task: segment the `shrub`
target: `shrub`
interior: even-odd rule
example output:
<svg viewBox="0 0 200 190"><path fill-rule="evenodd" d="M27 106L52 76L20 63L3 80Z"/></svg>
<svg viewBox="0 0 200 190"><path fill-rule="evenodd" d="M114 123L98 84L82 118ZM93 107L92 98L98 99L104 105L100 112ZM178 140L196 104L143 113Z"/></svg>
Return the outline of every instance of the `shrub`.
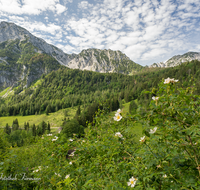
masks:
<svg viewBox="0 0 200 190"><path fill-rule="evenodd" d="M193 94L195 90L194 85L185 89L181 88L177 88L175 83L178 80L170 79L169 78L159 84L159 89L157 93L158 97L153 97L150 105L150 109L143 119L143 123L145 136L141 138L140 142L141 142L140 148L134 155L140 158L137 163L138 168L141 168L140 172L138 171L133 172L133 175L138 175L138 188L145 189L153 188L158 189L199 189L200 185L199 181L200 177L200 154L199 139L200 133L199 107L200 101L198 96Z"/></svg>
<svg viewBox="0 0 200 190"><path fill-rule="evenodd" d="M72 137L74 133L75 134L78 134L80 136L84 133L84 129L83 126L79 125L78 121L76 119L72 119L72 120L65 121L63 125L62 133L60 134L63 134L67 137Z"/></svg>

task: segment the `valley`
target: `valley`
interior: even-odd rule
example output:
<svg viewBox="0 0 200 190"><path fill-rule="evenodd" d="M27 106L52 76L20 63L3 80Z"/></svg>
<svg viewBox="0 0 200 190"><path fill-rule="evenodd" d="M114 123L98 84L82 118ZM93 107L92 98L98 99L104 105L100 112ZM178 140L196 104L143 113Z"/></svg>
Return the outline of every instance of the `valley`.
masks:
<svg viewBox="0 0 200 190"><path fill-rule="evenodd" d="M190 52L180 56L176 56L169 60L167 65L159 64L149 67L144 67L130 60L126 55L119 51L92 49L83 50L80 54L66 54L61 50L32 35L26 30L12 23L1 22L0 27L0 134L0 189L18 189L22 190L53 189L65 190L84 189L131 189L130 184L136 189L200 189L200 167L199 147L200 97L200 63L197 52Z"/></svg>

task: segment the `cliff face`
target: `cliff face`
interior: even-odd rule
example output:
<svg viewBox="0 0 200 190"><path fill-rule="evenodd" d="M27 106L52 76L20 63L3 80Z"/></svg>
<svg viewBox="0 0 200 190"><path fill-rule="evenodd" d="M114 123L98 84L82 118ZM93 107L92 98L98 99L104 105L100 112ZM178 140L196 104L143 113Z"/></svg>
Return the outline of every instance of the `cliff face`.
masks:
<svg viewBox="0 0 200 190"><path fill-rule="evenodd" d="M195 60L200 60L200 53L198 52L190 52L186 53L182 55L178 55L174 56L165 62L155 63L147 67L162 67L160 68L167 67L172 67L177 66L185 62Z"/></svg>
<svg viewBox="0 0 200 190"><path fill-rule="evenodd" d="M114 72L128 74L134 71L137 72L143 67L139 65L130 60L126 55L119 51L106 50L92 49L86 49L88 50L83 50L80 54L76 55L75 56L72 60L67 63L67 67L75 69L76 67L77 69L94 71L104 73L111 72L109 73Z"/></svg>
<svg viewBox="0 0 200 190"><path fill-rule="evenodd" d="M21 84L24 86L28 86L35 80L39 78L44 73L46 74L53 70L57 70L60 66L60 64L56 59L49 55L48 54L40 53L40 50L36 47L31 44L27 39L23 40L18 39L14 39L12 40L8 40L4 42L0 43L0 89L3 89L9 86L13 86L11 87L17 86Z"/></svg>
<svg viewBox="0 0 200 190"><path fill-rule="evenodd" d="M1 22L0 25L0 89L10 86L14 86L22 82L24 86L29 86L32 82L40 77L43 73L47 74L47 73L57 69L62 65L63 65L72 69L76 69L87 70L105 73L106 72L115 72L127 74L141 70L142 66L131 61L126 55L119 51L106 50L92 49L84 50L78 54L66 54L61 50L54 46L47 43L43 40L34 36L24 28L18 26L13 23Z"/></svg>

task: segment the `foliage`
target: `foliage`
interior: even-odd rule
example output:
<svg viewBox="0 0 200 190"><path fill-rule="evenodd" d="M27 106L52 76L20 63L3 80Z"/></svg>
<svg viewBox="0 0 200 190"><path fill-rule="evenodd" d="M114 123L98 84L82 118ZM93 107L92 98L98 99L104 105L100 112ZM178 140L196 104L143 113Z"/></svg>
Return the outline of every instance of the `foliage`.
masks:
<svg viewBox="0 0 200 190"><path fill-rule="evenodd" d="M6 122L7 124L8 122L9 126L12 126L12 122L17 118L18 119L19 125L20 128L24 128L24 123L28 121L30 126L34 124L37 125L38 125L43 121L45 121L47 123L49 122L53 128L54 127L61 126L62 124L62 120L65 116L63 112L64 112L65 109L67 112L67 118L72 119L74 116L76 112L77 108L77 105L76 107L63 109L53 113L49 113L49 115L43 114L43 113L39 115L40 114L35 115L23 116L20 115L14 116L0 117L0 125L1 127L6 126ZM81 106L81 110L82 108L84 106Z"/></svg>
<svg viewBox="0 0 200 190"><path fill-rule="evenodd" d="M11 129L9 125L8 124L7 122L5 129L4 128L4 132L9 135L10 135L11 131Z"/></svg>
<svg viewBox="0 0 200 190"><path fill-rule="evenodd" d="M138 106L137 105L133 99L130 103L129 108L129 113L134 114L135 114Z"/></svg>
<svg viewBox="0 0 200 190"><path fill-rule="evenodd" d="M49 167L52 163L56 163L58 167L54 172L53 177L48 181L49 170L44 169L46 176L44 182L40 182L39 187L55 187L73 189L127 189L132 188L127 185L128 181L133 175L136 181L134 189L198 189L200 184L198 183L199 179L199 109L196 107L200 104L199 96L193 94L195 89L191 88L184 89L182 88L177 88L176 84L164 84L161 82L157 91L158 100L152 100L149 110L144 116L137 115L127 115L122 112L122 119L118 122L109 117L105 118L103 111L98 111L95 116L95 125L88 124L84 140L79 139L75 136L69 141L65 143L62 138L58 137L53 150L51 146L51 161L47 162ZM137 141L134 134L134 122L143 120L145 136ZM73 155L66 162L63 158L69 149L73 149L77 147ZM42 170L33 176L37 177L42 177ZM123 135L120 137L114 134L119 133ZM71 174L66 180L64 176Z"/></svg>
<svg viewBox="0 0 200 190"><path fill-rule="evenodd" d="M78 134L78 136L82 136L84 132L84 130L83 126L80 125L76 119L71 119L73 120L64 121L63 124L62 130L61 134L64 134L65 137L73 137L73 134Z"/></svg>
<svg viewBox="0 0 200 190"><path fill-rule="evenodd" d="M10 144L7 142L5 138L0 137L0 161L3 161L6 156L6 155L8 152L8 148Z"/></svg>
<svg viewBox="0 0 200 190"><path fill-rule="evenodd" d="M146 136L142 142L140 149L134 155L140 158L136 163L138 167L146 167L146 170L141 170L133 173L138 176L138 188L149 189L147 188L164 189L199 189L200 187L199 181L200 177L200 171L199 164L200 160L199 155L200 150L199 145L199 138L200 134L199 129L199 108L200 100L198 95L194 95L195 87L195 82L192 86L185 89L177 87L176 83L165 84L163 80L159 85L159 89L157 92L158 99L151 102L150 109L144 118L144 132Z"/></svg>
<svg viewBox="0 0 200 190"><path fill-rule="evenodd" d="M152 98L147 94L142 93L143 90L150 90L157 87L158 84L161 79L173 76L178 77L180 82L179 87L183 85L185 87L190 85L189 79L191 75L196 78L200 78L200 62L195 60L173 68L157 69L151 69L146 72L142 72L137 75L130 76L114 73L99 73L88 71L81 71L76 69L74 70L66 68L61 69L52 72L41 80L37 87L33 85L31 88L28 88L21 93L14 96L11 96L1 103L0 112L0 116L17 115L30 115L46 112L47 116L50 113L66 108L81 105L87 106L93 102L103 101L117 96L119 103L123 98L127 102L138 99L140 104L144 106L146 110ZM196 84L197 89L195 93L200 95L200 84L198 81ZM40 57L46 57L41 55Z"/></svg>
<svg viewBox="0 0 200 190"><path fill-rule="evenodd" d="M169 84L164 84L164 80L156 87L157 78L154 78L154 84L144 83L139 83L127 92L134 92L138 98L138 107L136 113L129 113L128 102L121 111L122 119L116 122L113 118L116 113L111 112L110 106L116 107L114 101L108 96L106 101L99 102L95 102L86 108L74 109L74 116L78 109L77 119L68 120L64 120L63 125L63 131L54 137L45 135L35 138L39 139L32 152L21 154L21 152L16 153L16 149L5 154L10 158L4 157L3 164L0 163L0 172L6 175L24 173L34 180L30 181L1 181L0 187L5 189L9 183L11 189L82 189L131 189L127 182L131 179L135 180L134 188L139 190L142 189L200 189L200 177L199 138L200 134L199 129L199 113L200 97L198 92L199 88L198 80L183 78L177 82L169 82ZM81 127L81 122L84 123L84 136L80 136ZM126 90L120 93L121 101L126 95ZM143 125L143 135L140 133L141 127L141 122ZM33 158L30 164L28 158L30 154ZM184 69L192 68L186 64ZM23 150L24 146L19 148ZM167 71L164 75L168 75Z"/></svg>
<svg viewBox="0 0 200 190"><path fill-rule="evenodd" d="M24 130L20 128L19 127L18 120L16 119L13 121L12 130L11 129L7 123L4 131L6 135L5 136L6 141L8 141L11 145L13 147L17 146L20 147L26 145L28 145L34 142L35 142L35 138L36 136L40 136L46 133L46 131L50 132L50 126L49 122L48 124L43 121L37 126L36 127L34 123L31 127L31 130L29 130L29 122L26 123L25 121L24 126Z"/></svg>

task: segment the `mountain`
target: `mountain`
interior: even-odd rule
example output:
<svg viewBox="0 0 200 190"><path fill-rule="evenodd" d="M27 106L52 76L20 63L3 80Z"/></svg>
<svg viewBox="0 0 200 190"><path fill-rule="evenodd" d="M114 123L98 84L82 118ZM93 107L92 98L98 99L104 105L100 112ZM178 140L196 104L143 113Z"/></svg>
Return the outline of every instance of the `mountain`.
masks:
<svg viewBox="0 0 200 190"><path fill-rule="evenodd" d="M140 71L143 67L140 65L135 63L129 59L126 55L119 51L105 50L96 49L92 48L92 49L83 50L83 51L77 55L72 55L75 57L65 65L70 68L77 69L94 71L102 73L114 73L131 74L129 73Z"/></svg>
<svg viewBox="0 0 200 190"><path fill-rule="evenodd" d="M139 71L143 68L141 65L137 64L129 59L126 55L119 51L93 49L89 49L85 50L78 54L67 54L58 48L45 42L43 39L36 37L29 32L25 29L12 23L5 22L1 22L0 25L0 89L3 89L9 86L18 86L20 83L27 87L34 81L41 77L42 74L46 74L52 71L59 69L62 65L69 68L74 69L87 70L99 72L103 73L112 72L127 74L133 73Z"/></svg>
<svg viewBox="0 0 200 190"><path fill-rule="evenodd" d="M172 67L177 66L185 62L191 61L194 60L200 60L200 52L190 52L186 53L182 55L178 55L174 56L165 62L155 63L147 67L150 67L148 68L157 67Z"/></svg>

